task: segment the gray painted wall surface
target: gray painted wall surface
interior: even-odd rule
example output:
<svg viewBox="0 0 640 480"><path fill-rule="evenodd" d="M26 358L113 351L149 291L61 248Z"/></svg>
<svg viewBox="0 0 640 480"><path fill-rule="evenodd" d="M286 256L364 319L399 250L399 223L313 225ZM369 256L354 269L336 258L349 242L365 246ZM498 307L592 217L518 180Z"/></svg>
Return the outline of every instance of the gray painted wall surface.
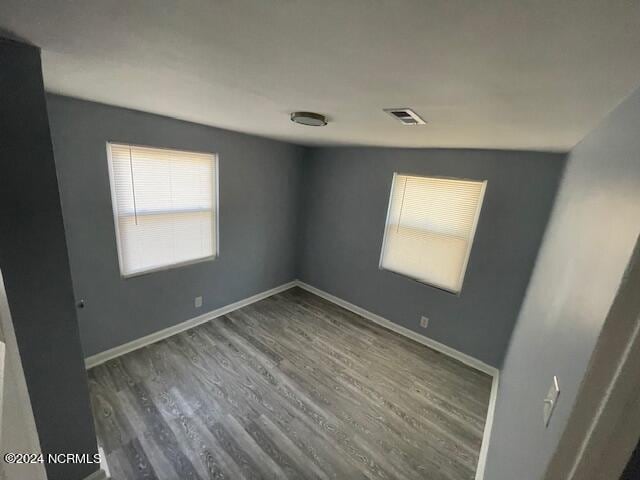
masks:
<svg viewBox="0 0 640 480"><path fill-rule="evenodd" d="M77 323L59 194L47 115L39 52L37 48L0 39L0 158L1 165L0 184L0 267L3 275L16 338L43 453L96 453L97 448ZM96 464L46 464L49 480L79 480L98 469ZM10 450L10 439L3 439L4 450Z"/></svg>
<svg viewBox="0 0 640 480"><path fill-rule="evenodd" d="M295 279L295 248L299 170L298 162L305 149L293 145L134 111L51 95L48 99L49 111L75 295L86 300L86 308L79 311L80 329L85 355L89 356ZM220 257L215 260L123 280L119 272L105 146L106 140L162 147L219 153ZM194 297L203 295L203 308L194 309Z"/></svg>
<svg viewBox="0 0 640 480"><path fill-rule="evenodd" d="M552 204L564 163L564 154L506 151L377 149L373 148L318 148L310 151L304 164L298 256L299 274L301 280L494 366L500 366L521 304ZM461 295L457 296L378 268L393 172L488 180L487 190ZM428 331L418 327L421 314L431 318Z"/></svg>
<svg viewBox="0 0 640 480"><path fill-rule="evenodd" d="M549 225L504 365L485 477L492 480L537 480L541 478L562 434L599 334L614 298L640 232L640 89L624 102L571 152ZM559 376L561 395L549 428L545 430L542 420L543 400L554 374Z"/></svg>

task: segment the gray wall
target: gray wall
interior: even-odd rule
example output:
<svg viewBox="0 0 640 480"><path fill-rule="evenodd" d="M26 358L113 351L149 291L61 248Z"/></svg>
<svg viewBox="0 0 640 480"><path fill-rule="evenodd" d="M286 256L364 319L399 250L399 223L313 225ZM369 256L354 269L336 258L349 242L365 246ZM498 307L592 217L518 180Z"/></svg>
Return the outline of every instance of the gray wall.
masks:
<svg viewBox="0 0 640 480"><path fill-rule="evenodd" d="M0 39L0 99L0 159L1 163L0 186L0 262L20 356L43 453L96 453L97 448L78 330L60 201L46 108L39 52L37 48ZM79 480L98 469L96 464L46 464L49 480ZM10 439L3 439L3 447L10 451Z"/></svg>
<svg viewBox="0 0 640 480"><path fill-rule="evenodd" d="M522 301L552 204L564 163L564 155L515 151L421 150L372 148L318 148L310 151L304 164L301 227L298 248L299 275L301 280L494 366L500 366ZM461 295L457 296L378 268L392 176L394 172L434 175L488 180L487 190ZM430 324L426 331L419 328L420 315L429 316Z"/></svg>
<svg viewBox="0 0 640 480"><path fill-rule="evenodd" d="M300 157L305 152L303 148L279 142L134 111L57 96L49 95L48 104L75 294L86 301L86 308L79 311L80 332L86 356L106 350L295 279L295 246ZM106 140L162 147L215 152L219 154L220 242L220 257L212 262L206 262L122 280L119 272L105 146ZM203 295L203 308L194 309L194 297Z"/></svg>
<svg viewBox="0 0 640 480"><path fill-rule="evenodd" d="M297 278L495 366L500 366L532 268L564 162L564 155L532 152L350 148L303 148L283 143L110 106L52 95L48 97L49 111L75 294L86 301L86 308L79 311L80 330L86 357L111 348ZM119 274L105 146L107 140L155 146L218 152L220 156L220 233L221 256L217 260L122 280ZM456 296L377 268L392 174L396 171L489 180L488 188L462 294ZM416 328L421 314L431 317L428 331ZM202 294L204 307L195 310L192 299Z"/></svg>
<svg viewBox="0 0 640 480"><path fill-rule="evenodd" d="M504 365L485 477L492 480L537 480L541 478L562 434L600 331L619 286L640 232L640 103L640 89L615 110L598 128L591 133L571 152L558 197ZM542 420L542 402L554 374L559 376L561 394L550 427L545 430Z"/></svg>

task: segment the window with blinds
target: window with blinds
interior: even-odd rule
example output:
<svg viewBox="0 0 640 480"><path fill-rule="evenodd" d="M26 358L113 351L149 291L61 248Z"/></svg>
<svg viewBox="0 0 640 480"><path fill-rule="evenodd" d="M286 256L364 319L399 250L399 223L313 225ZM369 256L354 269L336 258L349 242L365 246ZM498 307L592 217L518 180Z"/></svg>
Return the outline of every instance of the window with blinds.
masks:
<svg viewBox="0 0 640 480"><path fill-rule="evenodd" d="M217 155L210 154L109 143L107 145L114 217L121 274L125 277L193 262L214 258L218 253L217 224Z"/></svg>
<svg viewBox="0 0 640 480"><path fill-rule="evenodd" d="M441 178L423 177L394 174L382 249L380 267L454 293L460 293L487 182Z"/></svg>

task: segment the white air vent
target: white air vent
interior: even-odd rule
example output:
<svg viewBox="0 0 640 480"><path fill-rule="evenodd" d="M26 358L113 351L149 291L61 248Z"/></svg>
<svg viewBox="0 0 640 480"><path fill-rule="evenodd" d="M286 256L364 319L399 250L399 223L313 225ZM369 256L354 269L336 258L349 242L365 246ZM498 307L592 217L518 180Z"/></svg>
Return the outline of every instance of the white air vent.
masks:
<svg viewBox="0 0 640 480"><path fill-rule="evenodd" d="M424 125L428 123L412 110L408 108L391 108L383 110L394 118L401 122L404 125Z"/></svg>

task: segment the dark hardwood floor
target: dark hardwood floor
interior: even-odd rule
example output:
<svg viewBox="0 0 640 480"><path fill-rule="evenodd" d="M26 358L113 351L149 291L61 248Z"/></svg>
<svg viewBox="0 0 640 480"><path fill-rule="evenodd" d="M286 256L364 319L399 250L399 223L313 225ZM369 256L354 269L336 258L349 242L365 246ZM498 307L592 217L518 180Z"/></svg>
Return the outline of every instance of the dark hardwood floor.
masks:
<svg viewBox="0 0 640 480"><path fill-rule="evenodd" d="M413 341L389 331L297 287L91 369L89 373L91 397L99 441L107 456L107 462L114 480L137 479L349 479L474 479L491 387L490 377Z"/></svg>

